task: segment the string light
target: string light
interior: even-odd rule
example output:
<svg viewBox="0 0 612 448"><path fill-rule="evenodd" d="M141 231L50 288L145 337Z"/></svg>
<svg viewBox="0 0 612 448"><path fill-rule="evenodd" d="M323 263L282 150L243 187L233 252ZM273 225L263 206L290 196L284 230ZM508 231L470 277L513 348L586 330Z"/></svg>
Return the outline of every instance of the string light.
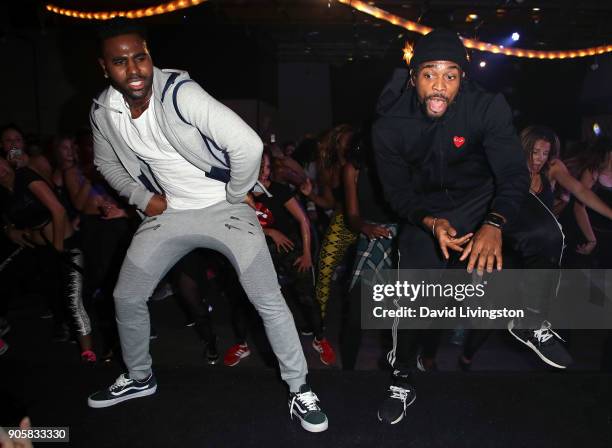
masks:
<svg viewBox="0 0 612 448"><path fill-rule="evenodd" d="M467 48L494 53L500 53L510 56L526 58L553 59L569 59L585 57L612 52L612 45L605 45L576 50L562 51L546 51L530 49L512 48L504 48L503 46L480 41L474 39L462 38L463 43ZM411 21L407 20L359 0L338 0L339 2L352 7L359 11L385 21L423 35L428 34L433 28Z"/></svg>
<svg viewBox="0 0 612 448"><path fill-rule="evenodd" d="M145 16L147 17L155 15L159 15L198 5L208 0L176 0L156 6L132 10L104 11L80 11L61 8L52 4L46 4L47 11L66 16L80 19L93 20L108 20L117 17L124 17L130 19L136 19Z"/></svg>

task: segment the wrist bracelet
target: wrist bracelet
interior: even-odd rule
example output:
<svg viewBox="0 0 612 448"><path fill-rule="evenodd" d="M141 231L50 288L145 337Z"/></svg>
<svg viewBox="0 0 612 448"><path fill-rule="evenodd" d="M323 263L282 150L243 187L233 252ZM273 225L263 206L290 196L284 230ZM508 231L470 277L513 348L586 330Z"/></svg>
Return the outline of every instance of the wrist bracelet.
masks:
<svg viewBox="0 0 612 448"><path fill-rule="evenodd" d="M502 225L499 224L499 223L488 220L486 220L483 222L483 226L485 224L492 226L501 230L502 229Z"/></svg>
<svg viewBox="0 0 612 448"><path fill-rule="evenodd" d="M483 224L488 224L495 227L500 229L501 230L504 226L506 222L504 218L494 213L488 213L485 217Z"/></svg>
<svg viewBox="0 0 612 448"><path fill-rule="evenodd" d="M433 218L432 230L432 234L434 238L436 237L435 233L435 229L436 223L438 219L439 218Z"/></svg>

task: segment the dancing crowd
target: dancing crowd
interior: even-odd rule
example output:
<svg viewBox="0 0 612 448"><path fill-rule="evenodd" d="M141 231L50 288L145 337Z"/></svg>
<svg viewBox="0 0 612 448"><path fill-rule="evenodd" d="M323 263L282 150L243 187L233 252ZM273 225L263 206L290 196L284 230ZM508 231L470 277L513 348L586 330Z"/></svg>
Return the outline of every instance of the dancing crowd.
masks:
<svg viewBox="0 0 612 448"><path fill-rule="evenodd" d="M364 272L406 268L441 268L460 265L481 271L501 268L501 233L527 269L589 268L612 269L612 140L604 132L579 143L563 145L554 129L535 124L515 133L504 97L485 94L465 78L465 49L452 33L431 33L418 44L410 71L399 71L382 92L374 124L341 125L279 145L254 131L182 73L154 69L139 29L123 28L102 36L101 66L112 86L96 99L91 116L92 127L48 138L25 134L16 123L1 128L0 196L3 224L0 273L0 357L10 350L10 301L35 288L42 300L43 318L53 319L52 340L77 342L75 353L87 365L124 360L128 371L111 386L89 397L90 407L103 407L156 392L148 343L156 335L149 322L148 299L166 288L177 298L200 339L205 362L234 367L250 355L249 316L257 309L290 391L290 407L307 431L325 431L328 423L305 379L307 370L297 333L312 337L304 350L315 350L322 365L355 369L361 338L361 277ZM435 370L440 330L394 330L388 359L393 367L392 385L377 415L382 422L398 423L415 397L412 370ZM549 323L538 321L510 331L549 365L562 369L571 365L571 350ZM219 324L210 297L225 297L229 301L234 340L220 341L214 327ZM459 366L468 371L489 332L467 329ZM330 303L332 299L342 300L341 325L328 325ZM141 395L108 395L133 383L144 384ZM602 356L602 370L612 369L612 344L609 335ZM465 146L463 161L447 152L444 145ZM210 154L202 164L193 148L194 140ZM330 343L329 328L341 328L337 348ZM295 302L297 332L285 301ZM162 148L159 158L150 149Z"/></svg>

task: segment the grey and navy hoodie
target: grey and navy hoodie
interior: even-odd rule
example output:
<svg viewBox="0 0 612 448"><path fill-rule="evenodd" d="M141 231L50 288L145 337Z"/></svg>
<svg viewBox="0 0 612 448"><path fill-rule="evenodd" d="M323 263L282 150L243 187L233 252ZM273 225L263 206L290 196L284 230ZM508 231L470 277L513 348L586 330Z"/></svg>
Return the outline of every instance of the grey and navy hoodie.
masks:
<svg viewBox="0 0 612 448"><path fill-rule="evenodd" d="M488 211L500 213L510 221L516 216L529 188L529 176L524 154L512 123L512 116L509 106L501 94L494 95L485 92L469 81L463 80L459 93L442 118L432 120L423 112L414 88L408 85L408 70L397 70L382 92L377 105L378 117L373 126L372 137L380 177L387 200L403 220L419 226L425 216L444 217L452 220L454 210L461 209L475 197L488 198L478 212L481 220Z"/></svg>
<svg viewBox="0 0 612 448"><path fill-rule="evenodd" d="M174 149L188 161L205 172L207 177L226 183L226 196L229 203L241 203L257 181L263 148L263 143L256 133L235 113L212 97L190 78L187 72L175 70L162 70L154 68L153 87L155 106L155 118L162 132ZM94 163L110 185L141 211L145 210L150 198L156 193L163 193L148 165L132 151L118 130L113 114L122 114L121 110L111 104L111 86L94 99L90 114L90 121L94 138Z"/></svg>

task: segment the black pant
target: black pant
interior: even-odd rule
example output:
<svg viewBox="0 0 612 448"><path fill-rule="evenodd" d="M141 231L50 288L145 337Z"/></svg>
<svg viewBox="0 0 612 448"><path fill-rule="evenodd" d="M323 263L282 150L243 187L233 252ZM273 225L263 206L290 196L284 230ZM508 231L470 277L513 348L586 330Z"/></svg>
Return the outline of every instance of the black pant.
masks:
<svg viewBox="0 0 612 448"><path fill-rule="evenodd" d="M548 301L552 299L558 277L554 271L560 264L563 248L563 234L553 214L533 194L527 194L517 217L505 227L502 233L504 248L511 248L518 256L524 269L524 305L535 311L543 311ZM419 226L407 224L402 228L399 241L400 253L400 269L443 269L449 267L449 263L443 257L431 232ZM426 349L422 355L429 357L435 354L435 348L440 330L398 330L393 339L394 345L391 360L394 367L404 374L412 371L417 348L419 341ZM440 212L437 216L447 218L460 235L478 230L489 208L491 197L489 191L475 196L470 201L446 213ZM537 269L546 269L547 281L542 281L542 272ZM450 263L456 262L456 257L451 257Z"/></svg>
<svg viewBox="0 0 612 448"><path fill-rule="evenodd" d="M3 265L0 271L0 317L7 317L10 299L27 291L37 293L45 298L48 308L52 312L55 326L59 328L64 322L66 318L60 268L56 254L46 246L36 246L32 248L27 247L17 252L18 246L7 241L3 241L0 261Z"/></svg>
<svg viewBox="0 0 612 448"><path fill-rule="evenodd" d="M91 215L83 214L80 218L81 245L83 252L85 268L84 300L89 309L95 310L98 325L103 341L105 351L118 347L118 336L116 326L114 303L112 293L116 283L121 265L132 236L129 218L104 219L99 215ZM94 302L91 300L94 296L98 299Z"/></svg>
<svg viewBox="0 0 612 448"><path fill-rule="evenodd" d="M179 300L181 305L195 324L196 331L202 340L207 343L214 343L216 337L212 328L211 315L208 304L203 302L203 295L210 289L208 280L206 276L206 267L205 258L201 249L196 249L185 256L173 267L171 276L175 295Z"/></svg>
<svg viewBox="0 0 612 448"><path fill-rule="evenodd" d="M81 244L85 259L86 296L91 296L98 289L112 299L112 292L117 280L119 270L132 236L128 218L104 219L99 215L81 215L80 224Z"/></svg>

